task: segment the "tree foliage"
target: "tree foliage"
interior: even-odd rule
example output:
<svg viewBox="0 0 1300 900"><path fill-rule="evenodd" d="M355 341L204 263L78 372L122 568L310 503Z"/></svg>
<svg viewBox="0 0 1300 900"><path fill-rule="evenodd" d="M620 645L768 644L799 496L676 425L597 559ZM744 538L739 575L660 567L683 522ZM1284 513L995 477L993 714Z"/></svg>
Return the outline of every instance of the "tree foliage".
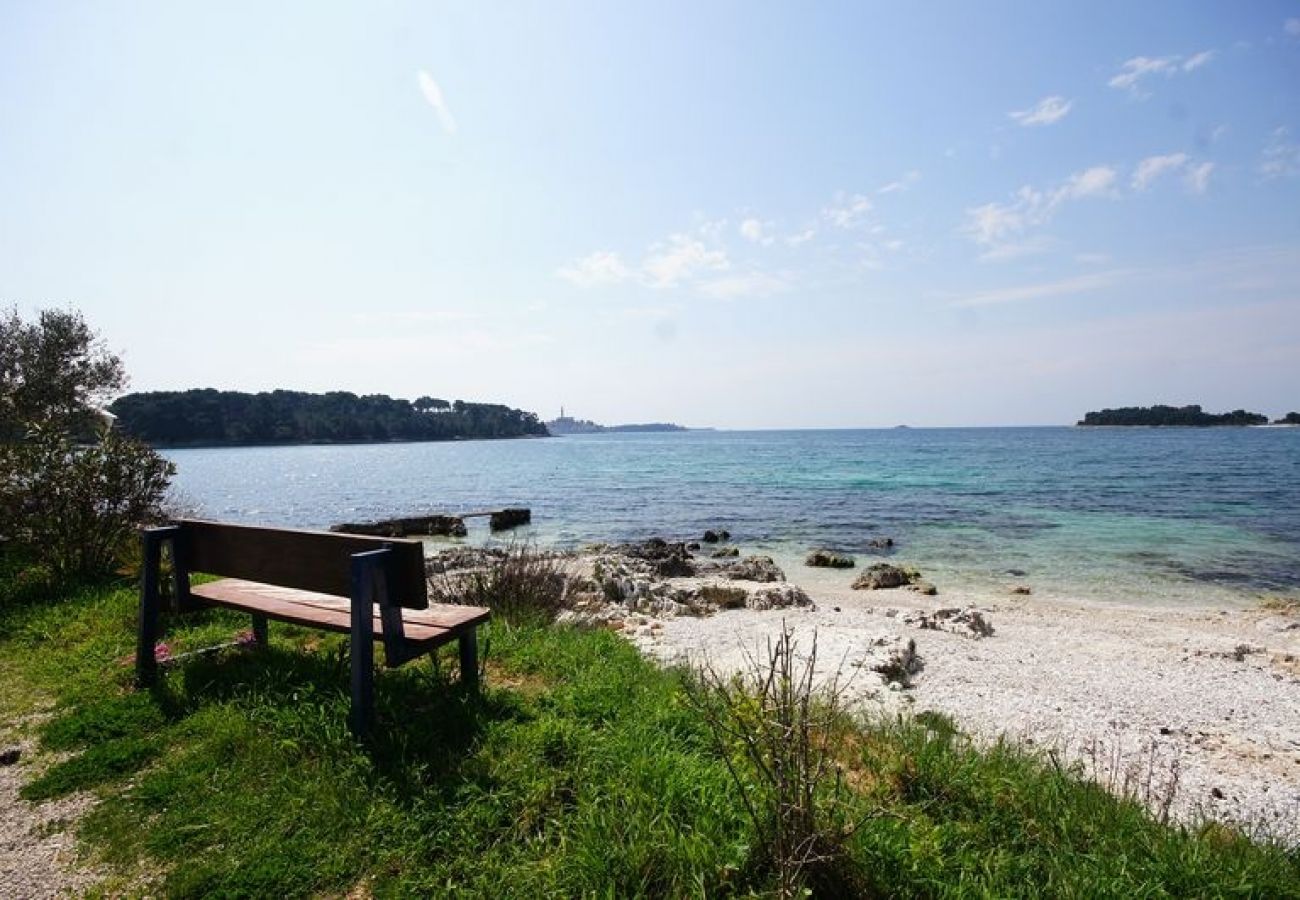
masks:
<svg viewBox="0 0 1300 900"><path fill-rule="evenodd" d="M356 395L345 391L318 394L281 390L254 394L210 389L195 389L182 392L172 391L129 394L116 400L110 407L125 432L150 443L164 445L196 445L407 441L546 436L547 430L535 414L497 404L454 402L423 396L412 402L383 395Z"/></svg>
<svg viewBox="0 0 1300 900"><path fill-rule="evenodd" d="M13 310L0 314L0 537L61 578L103 575L112 569L139 524L157 518L174 467L150 448L111 430L94 407L127 383L121 360L111 352L77 311L43 310L35 322L27 323Z"/></svg>
<svg viewBox="0 0 1300 900"><path fill-rule="evenodd" d="M28 426L36 422L83 434L89 426L94 407L125 386L127 378L121 360L111 353L78 312L57 309L40 311L36 322L24 322L14 307L0 314L0 440L20 440Z"/></svg>
<svg viewBox="0 0 1300 900"><path fill-rule="evenodd" d="M1077 424L1087 426L1238 426L1268 424L1267 416L1241 409L1221 414L1205 413L1200 405L1178 407L1155 405L1150 407L1127 407L1090 412Z"/></svg>

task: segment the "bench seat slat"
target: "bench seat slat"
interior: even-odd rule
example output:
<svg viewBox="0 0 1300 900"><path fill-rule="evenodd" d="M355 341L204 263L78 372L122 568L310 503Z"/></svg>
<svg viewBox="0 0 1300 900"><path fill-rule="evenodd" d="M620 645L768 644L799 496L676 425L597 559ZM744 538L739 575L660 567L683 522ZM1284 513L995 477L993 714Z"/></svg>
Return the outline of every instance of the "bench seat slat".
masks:
<svg viewBox="0 0 1300 900"><path fill-rule="evenodd" d="M228 578L190 587L191 595L204 601L227 608L264 615L277 620L348 634L351 629L350 602L347 598L232 578ZM409 643L444 643L488 620L491 612L485 608L431 603L427 608L418 610L402 609L404 636ZM382 620L376 604L373 618L375 639L381 639L383 632Z"/></svg>

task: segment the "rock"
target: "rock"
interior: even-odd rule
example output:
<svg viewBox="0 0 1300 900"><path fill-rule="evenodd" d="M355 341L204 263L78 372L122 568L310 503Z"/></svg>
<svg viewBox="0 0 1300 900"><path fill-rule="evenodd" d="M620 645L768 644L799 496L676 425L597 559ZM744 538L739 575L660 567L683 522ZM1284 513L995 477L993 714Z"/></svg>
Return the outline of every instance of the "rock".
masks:
<svg viewBox="0 0 1300 900"><path fill-rule="evenodd" d="M616 548L617 552L630 558L652 561L659 561L674 557L689 558L690 552L686 545L680 542L668 542L660 538L654 537L643 542L624 544Z"/></svg>
<svg viewBox="0 0 1300 900"><path fill-rule="evenodd" d="M531 520L531 510L527 508L506 508L492 513L490 517L490 530L494 532L512 529L521 525L529 524Z"/></svg>
<svg viewBox="0 0 1300 900"><path fill-rule="evenodd" d="M950 633L973 637L977 639L992 636L996 631L979 610L973 607L965 608L943 608L931 612L913 612L903 616L903 623L921 629L946 631Z"/></svg>
<svg viewBox="0 0 1300 900"><path fill-rule="evenodd" d="M453 547L439 552L426 560L426 570L433 575L460 570L487 568L503 559L507 553L502 549L494 548Z"/></svg>
<svg viewBox="0 0 1300 900"><path fill-rule="evenodd" d="M720 540L718 533L712 530L706 530L701 538L704 543L718 543Z"/></svg>
<svg viewBox="0 0 1300 900"><path fill-rule="evenodd" d="M695 575L695 568L684 555L670 555L656 562L654 569L655 573L664 577L689 577Z"/></svg>
<svg viewBox="0 0 1300 900"><path fill-rule="evenodd" d="M349 523L337 524L330 527L331 532L348 534L399 538L414 535L432 535L458 537L465 537L468 533L463 519L457 516L439 515L398 518L368 523Z"/></svg>
<svg viewBox="0 0 1300 900"><path fill-rule="evenodd" d="M924 581L917 581L909 585L909 589L927 596L935 596L938 592L936 586L931 583Z"/></svg>
<svg viewBox="0 0 1300 900"><path fill-rule="evenodd" d="M743 558L723 571L725 577L735 580L743 580L761 582L785 582L785 575L769 556L752 556Z"/></svg>
<svg viewBox="0 0 1300 900"><path fill-rule="evenodd" d="M711 554L711 558L735 558L739 556L739 549L735 547L727 547L718 549Z"/></svg>
<svg viewBox="0 0 1300 900"><path fill-rule="evenodd" d="M730 540L731 536L730 532L725 529L721 529L718 531L718 535L721 541L726 541Z"/></svg>
<svg viewBox="0 0 1300 900"><path fill-rule="evenodd" d="M20 747L13 746L0 750L0 766L10 766L16 764L21 757L22 752Z"/></svg>
<svg viewBox="0 0 1300 900"><path fill-rule="evenodd" d="M748 592L742 588L727 585L705 584L698 589L697 594L704 603L715 606L721 609L733 609L745 607L749 597Z"/></svg>
<svg viewBox="0 0 1300 900"><path fill-rule="evenodd" d="M1014 577L1023 577L1028 574L1025 570L1014 568L1005 570L1006 575Z"/></svg>
<svg viewBox="0 0 1300 900"><path fill-rule="evenodd" d="M764 610L797 607L806 607L812 605L812 601L804 591L795 585L783 584L782 585L764 588L755 591L749 595L745 604L746 608L753 610Z"/></svg>
<svg viewBox="0 0 1300 900"><path fill-rule="evenodd" d="M824 549L817 549L810 552L805 559L805 565L812 567L845 568L851 568L855 566L855 561L852 557Z"/></svg>
<svg viewBox="0 0 1300 900"><path fill-rule="evenodd" d="M869 549L882 550L887 550L892 549L895 545L894 540L888 536L881 538L874 538L868 541L866 545Z"/></svg>
<svg viewBox="0 0 1300 900"><path fill-rule="evenodd" d="M1030 595L1032 592L1030 587L1021 585L1023 586L1017 586L1012 588L1011 593L1014 595Z"/></svg>
<svg viewBox="0 0 1300 900"><path fill-rule="evenodd" d="M685 545L687 550L692 551L697 551L701 549L701 544L697 541L692 541Z"/></svg>
<svg viewBox="0 0 1300 900"><path fill-rule="evenodd" d="M908 569L885 563L876 563L866 569L852 582L852 589L862 590L885 589L904 586L920 579L920 573L913 569Z"/></svg>

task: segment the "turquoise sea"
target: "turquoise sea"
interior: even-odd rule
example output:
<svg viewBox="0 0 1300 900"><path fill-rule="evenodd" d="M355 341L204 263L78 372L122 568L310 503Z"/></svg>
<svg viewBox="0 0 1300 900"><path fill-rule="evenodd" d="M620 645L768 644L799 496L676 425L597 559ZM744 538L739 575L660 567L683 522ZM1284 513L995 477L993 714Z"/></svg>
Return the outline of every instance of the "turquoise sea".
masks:
<svg viewBox="0 0 1300 900"><path fill-rule="evenodd" d="M1005 591L1010 584L1030 584L1037 595L1139 603L1252 602L1264 593L1300 593L1300 428L1145 429L987 428L609 434L534 440L173 450L179 497L212 519L304 527L427 512L464 512L508 506L531 507L535 524L518 535L545 545L575 546L594 541L697 537L707 528L727 528L746 551L772 552L787 568L812 547L829 547L869 557L868 541L888 535L897 543L892 559L919 566L936 584ZM469 542L489 541L484 520L472 521Z"/></svg>

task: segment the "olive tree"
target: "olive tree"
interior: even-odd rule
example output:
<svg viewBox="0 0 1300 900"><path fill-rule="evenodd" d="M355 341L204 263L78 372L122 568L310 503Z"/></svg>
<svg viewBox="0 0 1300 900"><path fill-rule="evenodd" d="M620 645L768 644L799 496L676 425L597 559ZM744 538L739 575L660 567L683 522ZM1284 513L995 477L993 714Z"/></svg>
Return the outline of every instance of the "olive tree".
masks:
<svg viewBox="0 0 1300 900"><path fill-rule="evenodd" d="M125 386L127 379L122 363L76 311L48 310L39 313L36 322L24 322L15 309L0 313L0 539L61 577L94 576L110 572L139 524L157 518L174 467L149 447L116 433L97 413L97 405Z"/></svg>

